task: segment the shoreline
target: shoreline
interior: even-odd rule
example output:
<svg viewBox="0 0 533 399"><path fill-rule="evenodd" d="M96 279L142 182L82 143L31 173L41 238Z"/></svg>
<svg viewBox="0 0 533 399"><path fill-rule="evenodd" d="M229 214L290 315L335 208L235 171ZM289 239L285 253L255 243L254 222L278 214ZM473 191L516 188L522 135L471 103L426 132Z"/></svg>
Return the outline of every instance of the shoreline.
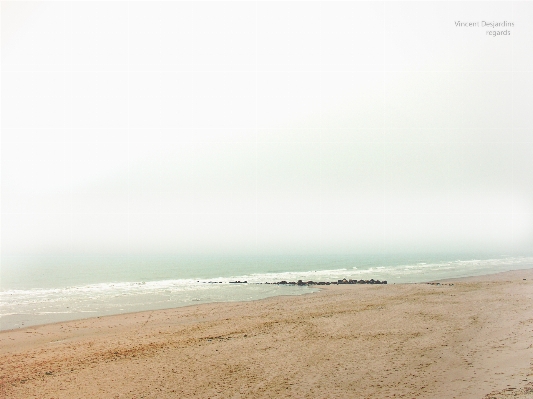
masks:
<svg viewBox="0 0 533 399"><path fill-rule="evenodd" d="M321 288L312 286L314 287L301 287L302 289L307 288L309 292L305 292L300 294L286 294L274 295L266 297L245 300L231 301L215 301L195 303L189 303L179 306L172 306L164 308L160 308L144 310L140 310L128 312L95 316L91 316L83 318L78 318L60 321L49 322L40 324L33 324L21 327L6 329L0 329L0 335L3 333L18 331L23 331L27 329L32 329L47 326L97 319L108 318L147 313L172 310L206 305L213 304L227 304L250 303L267 300L271 298L283 298L298 297L308 295L319 292Z"/></svg>
<svg viewBox="0 0 533 399"><path fill-rule="evenodd" d="M505 392L524 397L533 393L532 345L533 313L533 268L453 279L453 285L409 284L320 286L318 292L293 296L277 296L251 301L195 304L182 307L89 318L0 331L0 394L15 398L47 395L56 398L97 396L109 397L353 397L354 392L363 397L411 397L417 394L423 397L504 397Z"/></svg>
<svg viewBox="0 0 533 399"><path fill-rule="evenodd" d="M533 270L533 266L528 269L518 269L496 272L488 274L475 275L460 277L442 279L438 280L430 281L428 282L439 282L446 283L458 281L459 282L471 282L494 281L506 281L512 278L517 278L524 271L529 271Z"/></svg>
<svg viewBox="0 0 533 399"><path fill-rule="evenodd" d="M212 303L229 303L252 302L266 300L270 298L300 296L319 292L325 287L340 285L332 281L322 282L312 282L312 285L305 282L301 285L296 282L279 281L262 283L250 283L237 281L235 285L257 285L276 286L286 288L307 288L312 291L308 292L295 294L276 294L269 296L252 299L243 300L209 301L197 303L187 303L179 306L171 305L167 307L159 307L152 309L135 310L118 313L103 314L84 317L78 317L61 320L25 325L13 328L2 329L0 324L0 334L10 331L15 331L42 326L58 324L84 320L95 319L148 312L160 311L190 307L191 306L199 306ZM530 269L515 269L500 272L496 272L485 274L433 280L417 282L403 282L397 283L370 279L376 283L370 283L370 280L360 283L341 283L344 285L377 285L381 284L388 285L419 284L460 281L467 279L474 279L482 277L486 277L495 276L504 273L517 272ZM352 281L344 278L345 281ZM533 264L530 268L533 269Z"/></svg>

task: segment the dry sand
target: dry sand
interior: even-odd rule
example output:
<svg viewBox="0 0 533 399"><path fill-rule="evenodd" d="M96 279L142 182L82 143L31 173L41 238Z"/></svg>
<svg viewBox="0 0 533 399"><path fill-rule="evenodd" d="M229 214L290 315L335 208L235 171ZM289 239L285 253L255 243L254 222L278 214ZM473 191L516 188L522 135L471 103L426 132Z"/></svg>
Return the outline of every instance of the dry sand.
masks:
<svg viewBox="0 0 533 399"><path fill-rule="evenodd" d="M5 398L376 398L533 398L533 269L459 280L439 285L426 284L331 286L317 293L296 297L278 297L254 302L209 304L183 308L98 318L0 332L0 397Z"/></svg>

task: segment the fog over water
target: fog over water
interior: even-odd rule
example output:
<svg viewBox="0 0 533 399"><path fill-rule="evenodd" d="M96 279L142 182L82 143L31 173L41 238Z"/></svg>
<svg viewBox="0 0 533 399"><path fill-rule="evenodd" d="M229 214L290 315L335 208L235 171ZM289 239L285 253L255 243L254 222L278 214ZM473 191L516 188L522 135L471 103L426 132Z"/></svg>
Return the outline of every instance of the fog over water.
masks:
<svg viewBox="0 0 533 399"><path fill-rule="evenodd" d="M129 256L133 263L159 256L253 257L267 259L271 256L355 256L386 255L390 258L419 254L441 261L530 256L533 252L533 29L533 3L523 2L83 2L1 2L1 250L2 264L0 289L13 280L13 270L46 270L47 258ZM511 21L510 35L490 37L488 27L457 27L455 21ZM103 274L112 276L117 264L109 263ZM325 260L317 269L332 269ZM299 269L287 260L287 271ZM155 276L162 265L152 262ZM220 262L210 276L219 276ZM199 265L191 261L187 273Z"/></svg>

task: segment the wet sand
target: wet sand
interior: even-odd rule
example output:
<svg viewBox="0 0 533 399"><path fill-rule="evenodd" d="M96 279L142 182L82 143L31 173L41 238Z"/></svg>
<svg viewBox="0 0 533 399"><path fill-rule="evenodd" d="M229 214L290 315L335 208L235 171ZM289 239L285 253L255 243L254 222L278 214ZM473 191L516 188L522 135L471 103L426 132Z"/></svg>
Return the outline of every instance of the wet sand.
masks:
<svg viewBox="0 0 533 399"><path fill-rule="evenodd" d="M96 318L0 332L0 398L365 398L533 398L533 269L449 281L439 284L365 285L342 285L325 287L321 292L295 297L277 297L253 302L209 304L166 310Z"/></svg>

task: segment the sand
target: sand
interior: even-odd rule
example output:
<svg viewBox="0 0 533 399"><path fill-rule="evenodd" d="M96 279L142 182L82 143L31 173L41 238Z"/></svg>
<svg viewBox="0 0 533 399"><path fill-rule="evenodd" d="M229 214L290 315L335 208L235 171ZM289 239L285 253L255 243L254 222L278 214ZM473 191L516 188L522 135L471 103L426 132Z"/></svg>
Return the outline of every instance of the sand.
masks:
<svg viewBox="0 0 533 399"><path fill-rule="evenodd" d="M207 304L183 308L89 319L0 332L0 398L356 398L533 398L533 269L486 276L455 280L437 285L426 284L329 286L317 293L294 297L277 297L253 302Z"/></svg>

